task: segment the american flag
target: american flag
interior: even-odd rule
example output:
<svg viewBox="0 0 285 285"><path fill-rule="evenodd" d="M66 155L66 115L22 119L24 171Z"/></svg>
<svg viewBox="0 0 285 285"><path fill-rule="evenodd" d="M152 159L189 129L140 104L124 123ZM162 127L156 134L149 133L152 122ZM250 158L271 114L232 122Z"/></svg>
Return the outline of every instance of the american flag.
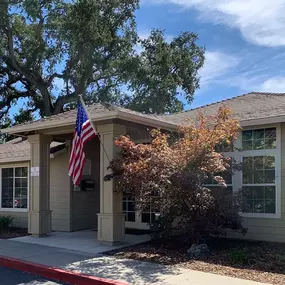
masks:
<svg viewBox="0 0 285 285"><path fill-rule="evenodd" d="M81 179L85 161L84 145L91 139L97 135L97 134L90 121L89 122L88 116L81 102L79 102L78 107L76 125L70 158L69 163L69 174L72 178L74 185L79 185Z"/></svg>

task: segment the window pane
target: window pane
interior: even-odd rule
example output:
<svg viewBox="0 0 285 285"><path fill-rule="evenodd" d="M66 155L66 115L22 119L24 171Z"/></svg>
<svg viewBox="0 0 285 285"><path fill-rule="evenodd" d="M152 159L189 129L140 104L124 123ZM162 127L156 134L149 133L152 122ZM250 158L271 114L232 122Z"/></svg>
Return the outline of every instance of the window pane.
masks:
<svg viewBox="0 0 285 285"><path fill-rule="evenodd" d="M244 156L242 165L243 169L243 184L252 184L253 182L253 158L251 157L245 157Z"/></svg>
<svg viewBox="0 0 285 285"><path fill-rule="evenodd" d="M15 177L27 177L27 167L16 167L15 170Z"/></svg>
<svg viewBox="0 0 285 285"><path fill-rule="evenodd" d="M252 130L245 130L247 131L243 131L242 134L242 140L252 140L253 136L251 135L253 134Z"/></svg>
<svg viewBox="0 0 285 285"><path fill-rule="evenodd" d="M243 204L242 211L245 213L253 213L253 200L249 200L245 199L243 200Z"/></svg>
<svg viewBox="0 0 285 285"><path fill-rule="evenodd" d="M264 200L262 199L263 200L259 199L261 200L254 200L254 213L264 213Z"/></svg>
<svg viewBox="0 0 285 285"><path fill-rule="evenodd" d="M276 139L276 129L274 128L267 128L269 129L265 129L265 139Z"/></svg>
<svg viewBox="0 0 285 285"><path fill-rule="evenodd" d="M275 169L275 157L271 156L265 156L264 161L264 168L267 169Z"/></svg>
<svg viewBox="0 0 285 285"><path fill-rule="evenodd" d="M265 170L264 173L264 183L275 183L275 170Z"/></svg>
<svg viewBox="0 0 285 285"><path fill-rule="evenodd" d="M264 149L265 145L265 143L264 139L260 140L254 140L253 143L253 149L255 150L259 150Z"/></svg>
<svg viewBox="0 0 285 285"><path fill-rule="evenodd" d="M243 187L242 191L243 199L243 212L248 213L266 213L271 214L275 213L275 186L250 186L246 187Z"/></svg>
<svg viewBox="0 0 285 285"><path fill-rule="evenodd" d="M131 201L129 201L127 207L128 207L127 210L130 211L134 211L135 209L134 203Z"/></svg>
<svg viewBox="0 0 285 285"><path fill-rule="evenodd" d="M152 214L148 213L142 213L142 223L150 223L150 215Z"/></svg>
<svg viewBox="0 0 285 285"><path fill-rule="evenodd" d="M257 157L253 157L253 166L255 170L263 170L264 166L264 157L262 156L255 156Z"/></svg>
<svg viewBox="0 0 285 285"><path fill-rule="evenodd" d="M15 178L15 187L27 187L27 178Z"/></svg>
<svg viewBox="0 0 285 285"><path fill-rule="evenodd" d="M276 147L276 140L274 139L266 139L265 142L265 149L275 149Z"/></svg>
<svg viewBox="0 0 285 285"><path fill-rule="evenodd" d="M4 178L13 177L13 168L3 168L2 171L2 177Z"/></svg>
<svg viewBox="0 0 285 285"><path fill-rule="evenodd" d="M252 146L253 141L243 141L242 146L243 150L252 150L253 147Z"/></svg>
<svg viewBox="0 0 285 285"><path fill-rule="evenodd" d="M13 168L3 168L2 171L2 202L1 207L4 208L13 208L13 190L14 186L13 173Z"/></svg>
<svg viewBox="0 0 285 285"><path fill-rule="evenodd" d="M264 191L264 187L262 186L260 187L252 187L254 190L254 200L257 201L255 200L259 200L262 199L263 201L265 196Z"/></svg>
<svg viewBox="0 0 285 285"><path fill-rule="evenodd" d="M273 156L258 156L254 157L244 157L243 160L243 184L254 184L275 183L275 157Z"/></svg>
<svg viewBox="0 0 285 285"><path fill-rule="evenodd" d="M253 133L254 140L258 140L262 139L263 141L265 134L265 130L263 129L256 129L258 130L254 130L254 135Z"/></svg>
<svg viewBox="0 0 285 285"><path fill-rule="evenodd" d="M276 128L269 128L267 129L248 130L242 132L242 149L244 150L248 150L275 149L276 147Z"/></svg>
<svg viewBox="0 0 285 285"><path fill-rule="evenodd" d="M253 182L251 183L256 184L260 184L264 183L264 171L262 170L258 170L254 171L254 175Z"/></svg>
<svg viewBox="0 0 285 285"><path fill-rule="evenodd" d="M126 220L131 222L135 222L135 212L128 212L126 215Z"/></svg>
<svg viewBox="0 0 285 285"><path fill-rule="evenodd" d="M265 213L270 213L274 214L276 210L275 201L276 200L266 200L265 203Z"/></svg>
<svg viewBox="0 0 285 285"><path fill-rule="evenodd" d="M243 187L242 190L242 194L244 198L253 200L254 194L254 187Z"/></svg>
<svg viewBox="0 0 285 285"><path fill-rule="evenodd" d="M275 200L275 186L266 186L265 189L265 199Z"/></svg>

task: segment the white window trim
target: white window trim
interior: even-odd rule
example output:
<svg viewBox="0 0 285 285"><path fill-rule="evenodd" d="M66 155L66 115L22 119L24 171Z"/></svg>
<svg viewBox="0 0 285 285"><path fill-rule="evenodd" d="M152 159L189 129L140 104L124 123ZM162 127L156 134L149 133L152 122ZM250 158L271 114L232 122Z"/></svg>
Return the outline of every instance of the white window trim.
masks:
<svg viewBox="0 0 285 285"><path fill-rule="evenodd" d="M276 201L276 214L258 213L246 213L240 212L241 216L249 218L258 218L281 219L281 124L276 124L274 125L263 125L243 128L243 130L251 130L265 128L276 128L276 149L249 150L243 151L236 151L229 153L225 153L226 156L230 156L235 159L237 163L241 163L243 157L254 156L275 156L275 173ZM234 192L240 191L242 187L242 171L238 171L233 173L232 184ZM235 143L235 147L238 149L242 149L242 132L241 132L238 139ZM258 183L253 185L258 186Z"/></svg>
<svg viewBox="0 0 285 285"><path fill-rule="evenodd" d="M13 164L1 165L0 168L0 212L27 212L29 211L30 189L30 167L28 163L23 163L19 164ZM2 208L2 169L9 168L14 168L16 167L27 167L28 170L27 175L27 198L28 196L27 203L27 207L26 209L18 208ZM14 178L15 180L15 177ZM13 194L14 196L14 193Z"/></svg>

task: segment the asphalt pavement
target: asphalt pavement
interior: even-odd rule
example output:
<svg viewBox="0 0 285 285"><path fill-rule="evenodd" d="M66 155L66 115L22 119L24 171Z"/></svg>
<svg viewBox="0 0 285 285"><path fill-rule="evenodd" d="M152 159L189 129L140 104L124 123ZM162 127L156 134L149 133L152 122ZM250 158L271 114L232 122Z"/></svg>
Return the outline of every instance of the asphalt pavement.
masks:
<svg viewBox="0 0 285 285"><path fill-rule="evenodd" d="M0 266L0 285L57 285L61 284L68 285L65 283L56 282L39 276L16 270L11 269L3 267Z"/></svg>

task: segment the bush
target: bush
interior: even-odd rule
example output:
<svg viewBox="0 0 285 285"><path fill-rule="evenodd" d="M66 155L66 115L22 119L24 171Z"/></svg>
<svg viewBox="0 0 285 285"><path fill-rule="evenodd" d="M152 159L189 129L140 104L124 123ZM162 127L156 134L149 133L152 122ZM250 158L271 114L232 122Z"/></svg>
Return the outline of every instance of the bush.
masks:
<svg viewBox="0 0 285 285"><path fill-rule="evenodd" d="M0 232L2 232L6 231L11 227L13 226L14 219L15 218L9 215L3 216L5 215L0 215Z"/></svg>
<svg viewBox="0 0 285 285"><path fill-rule="evenodd" d="M160 219L152 221L150 227L152 231L152 237L156 239L183 238L191 243L198 244L203 240L213 235L225 235L227 228L244 232L239 214L240 206L239 195L233 194L226 186L226 182L220 175L227 172L233 163L231 159L218 152L219 146L230 147L239 134L240 127L237 121L230 118L231 110L221 106L216 116L206 117L202 114L191 124L181 127L178 131L179 135L174 142L169 134L153 129L150 134L151 144L136 144L128 136L122 136L114 142L123 151L111 162L109 167L113 172L104 179L116 179L117 190L122 192L136 202L137 208L141 210L150 209L154 212L160 212ZM209 189L203 184L216 184L216 187Z"/></svg>
<svg viewBox="0 0 285 285"><path fill-rule="evenodd" d="M235 248L230 250L229 255L230 259L233 264L244 265L249 265L250 262L249 261L248 251L247 248Z"/></svg>

